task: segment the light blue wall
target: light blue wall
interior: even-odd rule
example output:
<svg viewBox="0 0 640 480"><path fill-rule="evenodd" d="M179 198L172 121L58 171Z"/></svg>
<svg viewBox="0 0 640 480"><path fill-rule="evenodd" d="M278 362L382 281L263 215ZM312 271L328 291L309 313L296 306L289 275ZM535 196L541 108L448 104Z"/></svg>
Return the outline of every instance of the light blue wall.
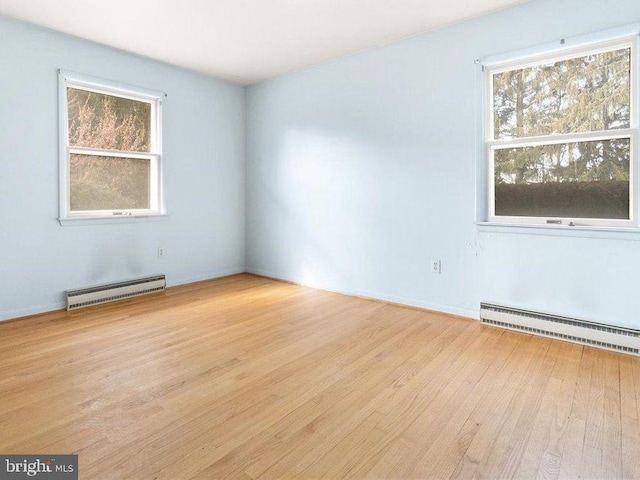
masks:
<svg viewBox="0 0 640 480"><path fill-rule="evenodd" d="M480 300L640 328L640 235L549 236L477 230L476 215L477 113L476 58L517 50L640 21L640 3L636 0L537 0L515 8L275 79L247 89L247 264L252 271L329 289L381 298L477 317ZM442 275L430 274L430 259L442 259Z"/></svg>
<svg viewBox="0 0 640 480"><path fill-rule="evenodd" d="M295 73L247 89L247 153L245 198L245 90L160 63L0 17L0 320L61 307L65 289L161 272L173 285L244 270L246 261L250 270L315 286L474 316L482 300L640 328L640 295L640 235L552 236L477 230L475 220L477 88L474 59L640 21L640 2L629 0L608 1L536 0L523 6ZM164 110L164 139L169 217L166 221L61 228L57 221L58 142L56 69L60 68L168 92ZM442 275L429 274L431 259L442 259ZM166 259L156 259L157 246L166 248Z"/></svg>
<svg viewBox="0 0 640 480"><path fill-rule="evenodd" d="M244 171L244 89L163 64L5 18L0 17L0 320L62 307L64 289L164 272L169 284L173 285L245 270ZM167 92L163 110L166 189L169 217L166 221L87 226L61 227L58 222L58 123L57 72L59 68ZM166 259L157 259L157 246L165 247Z"/></svg>

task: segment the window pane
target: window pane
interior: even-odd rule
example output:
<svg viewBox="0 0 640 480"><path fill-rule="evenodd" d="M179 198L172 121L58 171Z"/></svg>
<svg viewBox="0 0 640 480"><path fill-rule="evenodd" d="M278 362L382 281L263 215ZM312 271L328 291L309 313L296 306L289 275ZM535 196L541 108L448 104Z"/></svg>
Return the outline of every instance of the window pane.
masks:
<svg viewBox="0 0 640 480"><path fill-rule="evenodd" d="M583 56L546 65L535 66L493 74L494 139L499 139L617 129L630 127L630 88L631 48L626 48L613 51Z"/></svg>
<svg viewBox="0 0 640 480"><path fill-rule="evenodd" d="M557 217L574 218L629 219L630 169L630 138L503 149L494 150L495 170L495 215L500 216Z"/></svg>
<svg viewBox="0 0 640 480"><path fill-rule="evenodd" d="M137 152L150 152L151 107L149 103L98 93L72 88L67 88L68 110L68 133L70 146L84 147Z"/></svg>
<svg viewBox="0 0 640 480"><path fill-rule="evenodd" d="M147 159L135 159L87 155L70 154L70 193L71 211L94 210L117 210L150 209L150 171L151 161Z"/></svg>

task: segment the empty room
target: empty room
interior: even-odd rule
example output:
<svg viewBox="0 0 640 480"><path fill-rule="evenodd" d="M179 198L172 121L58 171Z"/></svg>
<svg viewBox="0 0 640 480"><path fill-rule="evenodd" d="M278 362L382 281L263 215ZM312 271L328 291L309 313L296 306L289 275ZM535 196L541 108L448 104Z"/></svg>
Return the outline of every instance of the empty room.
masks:
<svg viewBox="0 0 640 480"><path fill-rule="evenodd" d="M636 0L479 0L458 3L427 0L111 0L0 0L0 479L603 479L640 479L640 3Z"/></svg>

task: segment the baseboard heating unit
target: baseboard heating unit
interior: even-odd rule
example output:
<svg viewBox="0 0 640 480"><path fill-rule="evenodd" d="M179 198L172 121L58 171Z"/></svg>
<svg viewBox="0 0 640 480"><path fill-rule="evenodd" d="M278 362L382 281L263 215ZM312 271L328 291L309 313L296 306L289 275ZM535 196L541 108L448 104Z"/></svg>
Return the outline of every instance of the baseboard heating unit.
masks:
<svg viewBox="0 0 640 480"><path fill-rule="evenodd" d="M481 302L480 319L482 323L504 328L596 347L640 356L640 330L631 329L585 321L577 319L489 304Z"/></svg>
<svg viewBox="0 0 640 480"><path fill-rule="evenodd" d="M148 277L119 282L66 291L67 310L72 310L98 304L110 302L133 297L152 293L162 291L166 288L166 280L165 275L157 275Z"/></svg>

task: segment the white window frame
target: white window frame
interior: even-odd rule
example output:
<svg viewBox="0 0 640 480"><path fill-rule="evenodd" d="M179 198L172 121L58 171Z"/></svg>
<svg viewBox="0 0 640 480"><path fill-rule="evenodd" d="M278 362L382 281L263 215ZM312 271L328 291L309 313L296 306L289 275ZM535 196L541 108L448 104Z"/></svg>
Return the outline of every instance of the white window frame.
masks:
<svg viewBox="0 0 640 480"><path fill-rule="evenodd" d="M162 132L162 103L166 93L132 86L108 80L67 71L59 70L58 80L59 92L59 132L60 136L59 199L59 221L64 225L66 221L133 218L162 216L166 214L163 191ZM149 103L151 108L150 152L133 152L70 146L68 138L68 115L67 92L68 87ZM122 158L148 160L151 168L150 189L150 209L71 211L70 198L70 154L118 157Z"/></svg>
<svg viewBox="0 0 640 480"><path fill-rule="evenodd" d="M638 76L638 34L627 35L604 41L593 42L577 47L556 48L543 54L526 55L504 62L483 65L485 90L484 91L485 128L484 135L486 166L486 181L487 219L489 223L510 225L525 224L534 225L597 226L626 228L638 226L638 91L640 80ZM516 138L494 139L494 128L493 79L495 74L513 70L556 62L573 58L616 50L624 48L631 48L630 111L630 128L605 131L597 131ZM629 194L630 218L624 219L508 216L499 216L495 214L495 198L494 151L502 149L568 143L615 139L630 138L630 190Z"/></svg>

